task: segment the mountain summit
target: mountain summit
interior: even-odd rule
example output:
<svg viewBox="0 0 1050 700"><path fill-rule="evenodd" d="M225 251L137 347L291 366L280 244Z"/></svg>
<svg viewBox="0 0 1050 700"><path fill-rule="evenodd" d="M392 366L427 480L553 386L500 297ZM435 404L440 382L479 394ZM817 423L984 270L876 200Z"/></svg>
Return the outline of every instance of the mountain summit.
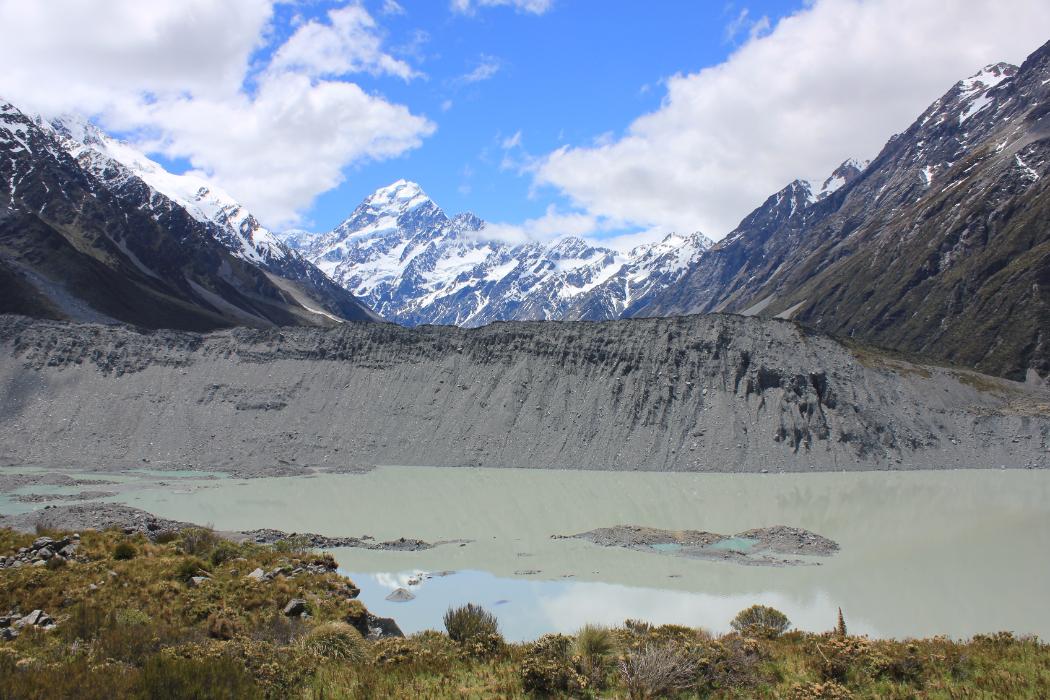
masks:
<svg viewBox="0 0 1050 700"><path fill-rule="evenodd" d="M295 231L284 237L288 245L298 245L304 256L384 317L410 326L427 323L477 326L499 320L600 319L616 318L630 302L674 281L712 243L700 234L685 236L670 235L659 243L641 246L625 254L569 235L550 242L507 243L486 234L486 223L470 212L449 217L415 182L401 180L373 192L337 228L323 235L306 237Z"/></svg>

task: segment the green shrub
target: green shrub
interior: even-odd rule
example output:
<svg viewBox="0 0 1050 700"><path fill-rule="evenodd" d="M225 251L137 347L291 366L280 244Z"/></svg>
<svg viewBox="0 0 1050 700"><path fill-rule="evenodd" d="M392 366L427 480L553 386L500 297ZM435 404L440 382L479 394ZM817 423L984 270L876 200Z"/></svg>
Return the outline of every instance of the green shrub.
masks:
<svg viewBox="0 0 1050 700"><path fill-rule="evenodd" d="M136 555L136 548L130 543L125 541L117 544L113 551L113 558L116 560L132 560Z"/></svg>
<svg viewBox="0 0 1050 700"><path fill-rule="evenodd" d="M184 582L188 582L193 577L207 574L207 565L203 560L193 557L183 558L178 567L175 576L176 580Z"/></svg>
<svg viewBox="0 0 1050 700"><path fill-rule="evenodd" d="M738 613L731 623L731 627L736 631L746 636L766 638L772 639L778 637L790 627L790 621L783 613L771 607L760 605L754 605Z"/></svg>
<svg viewBox="0 0 1050 700"><path fill-rule="evenodd" d="M494 615L481 607L472 603L458 608L449 608L443 618L444 625L450 638L457 642L463 643L481 635L499 635L498 622Z"/></svg>
<svg viewBox="0 0 1050 700"><path fill-rule="evenodd" d="M570 654L574 643L572 638L559 634L546 634L526 647L526 652L520 667L522 687L527 692L542 695L552 695L570 693L577 693L587 688L589 680L580 672Z"/></svg>
<svg viewBox="0 0 1050 700"><path fill-rule="evenodd" d="M369 655L368 645L357 630L346 622L328 622L315 627L303 638L302 643L305 650L322 660L336 660L359 664L365 661Z"/></svg>
<svg viewBox="0 0 1050 700"><path fill-rule="evenodd" d="M195 527L193 528L187 528L182 531L180 537L182 550L187 554L198 556L206 556L219 544L220 539L211 527Z"/></svg>
<svg viewBox="0 0 1050 700"><path fill-rule="evenodd" d="M240 550L234 543L227 541L220 541L211 551L210 556L210 560L213 565L218 566L240 555Z"/></svg>

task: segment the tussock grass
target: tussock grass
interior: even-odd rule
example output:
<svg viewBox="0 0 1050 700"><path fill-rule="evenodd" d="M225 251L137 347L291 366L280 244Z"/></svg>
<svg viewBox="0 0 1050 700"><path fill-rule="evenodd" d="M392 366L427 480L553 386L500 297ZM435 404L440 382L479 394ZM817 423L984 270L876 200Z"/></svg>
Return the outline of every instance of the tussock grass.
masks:
<svg viewBox="0 0 1050 700"><path fill-rule="evenodd" d="M675 697L680 698L854 698L1050 698L1050 645L1002 632L970 639L872 640L835 631L833 618L825 635L793 631L767 635L768 622L779 631L778 616L768 611L743 616L764 624L719 636L690 627L629 622L614 628L586 626L573 635L547 635L531 643L507 644L499 636L494 617L476 606L451 612L449 634L431 631L400 639L365 641L351 625L365 614L361 603L346 596L348 580L334 573L306 574L262 583L245 578L256 566L268 570L321 559L311 552L232 544L197 533L189 550L183 536L158 543L116 532L83 532L78 560L56 570L36 566L0 570L0 611L44 609L59 622L53 631L25 630L15 641L0 642L0 697L16 699L108 698L302 698L308 700L351 698ZM280 612L290 597L307 599L314 614L309 619L287 619ZM0 556L31 543L35 537L0 529ZM196 588L186 584L182 573L207 567L210 580ZM124 561L113 556L123 542L134 548L135 556Z"/></svg>

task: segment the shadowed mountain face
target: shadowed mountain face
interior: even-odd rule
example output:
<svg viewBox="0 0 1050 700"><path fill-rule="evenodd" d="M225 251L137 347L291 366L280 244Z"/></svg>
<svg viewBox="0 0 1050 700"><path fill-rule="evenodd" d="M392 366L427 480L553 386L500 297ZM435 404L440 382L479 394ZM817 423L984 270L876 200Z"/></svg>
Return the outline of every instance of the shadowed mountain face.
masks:
<svg viewBox="0 0 1050 700"><path fill-rule="evenodd" d="M376 318L349 294L299 257L285 261L248 260L222 241L218 227L200 220L116 161L88 163L74 158L60 134L35 122L7 103L0 106L0 311L53 318L201 330L237 325L331 325L342 320L363 320Z"/></svg>
<svg viewBox="0 0 1050 700"><path fill-rule="evenodd" d="M625 310L628 317L719 311L793 318L821 330L1018 379L1050 372L1050 348L1045 337L1050 329L1050 192L1050 43L1031 55L1020 68L998 63L955 85L903 133L895 136L863 171L843 173L841 188L825 197L815 196L807 183L795 182L765 202L675 284Z"/></svg>

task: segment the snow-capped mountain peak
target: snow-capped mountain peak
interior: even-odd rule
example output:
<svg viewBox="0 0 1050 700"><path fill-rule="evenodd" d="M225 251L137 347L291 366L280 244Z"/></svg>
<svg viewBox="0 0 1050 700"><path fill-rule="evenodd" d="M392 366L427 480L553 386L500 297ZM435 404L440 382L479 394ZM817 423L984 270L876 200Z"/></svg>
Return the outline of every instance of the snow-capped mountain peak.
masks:
<svg viewBox="0 0 1050 700"><path fill-rule="evenodd" d="M373 210L394 211L401 213L409 211L429 201L428 197L417 183L402 179L388 186L378 189L365 200L365 205Z"/></svg>
<svg viewBox="0 0 1050 700"><path fill-rule="evenodd" d="M687 265L712 244L703 236L669 236L659 243L641 246L625 254L570 234L545 242L508 243L485 235L485 222L468 211L449 218L417 183L401 180L372 192L335 230L315 238L303 238L293 233L284 237L322 270L386 318L411 325L432 323L474 326L500 320L583 318L595 319L616 318L631 301L681 275Z"/></svg>

